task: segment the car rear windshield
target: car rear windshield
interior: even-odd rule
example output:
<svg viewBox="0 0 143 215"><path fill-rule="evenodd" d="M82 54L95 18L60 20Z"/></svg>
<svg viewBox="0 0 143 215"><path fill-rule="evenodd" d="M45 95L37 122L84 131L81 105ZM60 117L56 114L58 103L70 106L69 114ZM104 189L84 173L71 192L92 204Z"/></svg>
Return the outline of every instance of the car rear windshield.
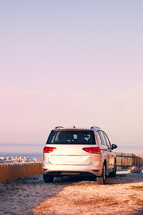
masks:
<svg viewBox="0 0 143 215"><path fill-rule="evenodd" d="M48 139L46 144L95 144L95 140L93 131L89 130L64 130L60 131L52 131Z"/></svg>

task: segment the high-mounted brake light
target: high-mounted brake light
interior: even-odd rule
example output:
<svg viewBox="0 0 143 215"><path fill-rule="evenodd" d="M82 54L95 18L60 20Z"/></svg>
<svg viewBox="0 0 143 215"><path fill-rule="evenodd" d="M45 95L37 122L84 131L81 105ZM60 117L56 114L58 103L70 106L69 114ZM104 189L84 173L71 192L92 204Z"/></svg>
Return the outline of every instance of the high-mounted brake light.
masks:
<svg viewBox="0 0 143 215"><path fill-rule="evenodd" d="M52 152L57 148L55 147L44 147L43 152L44 153L48 153Z"/></svg>
<svg viewBox="0 0 143 215"><path fill-rule="evenodd" d="M83 150L89 153L96 154L100 154L101 153L99 147L85 147L87 148L83 148Z"/></svg>
<svg viewBox="0 0 143 215"><path fill-rule="evenodd" d="M65 129L66 131L70 131L79 130L74 128L72 129Z"/></svg>

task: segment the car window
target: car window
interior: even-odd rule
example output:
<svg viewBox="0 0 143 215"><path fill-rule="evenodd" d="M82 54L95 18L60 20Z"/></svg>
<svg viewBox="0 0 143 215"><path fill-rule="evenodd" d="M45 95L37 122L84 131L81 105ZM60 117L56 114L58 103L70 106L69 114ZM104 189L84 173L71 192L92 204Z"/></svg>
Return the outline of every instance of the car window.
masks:
<svg viewBox="0 0 143 215"><path fill-rule="evenodd" d="M96 134L99 144L102 145L102 144L101 138L99 132L96 132Z"/></svg>
<svg viewBox="0 0 143 215"><path fill-rule="evenodd" d="M106 147L106 140L105 139L102 131L98 131L101 139L101 145L105 145Z"/></svg>
<svg viewBox="0 0 143 215"><path fill-rule="evenodd" d="M47 141L47 144L95 144L94 132L89 130L90 131L86 130L63 130L61 131L52 131Z"/></svg>
<svg viewBox="0 0 143 215"><path fill-rule="evenodd" d="M111 144L109 138L108 137L104 132L104 138L105 136L106 143L109 149L110 147L111 149Z"/></svg>

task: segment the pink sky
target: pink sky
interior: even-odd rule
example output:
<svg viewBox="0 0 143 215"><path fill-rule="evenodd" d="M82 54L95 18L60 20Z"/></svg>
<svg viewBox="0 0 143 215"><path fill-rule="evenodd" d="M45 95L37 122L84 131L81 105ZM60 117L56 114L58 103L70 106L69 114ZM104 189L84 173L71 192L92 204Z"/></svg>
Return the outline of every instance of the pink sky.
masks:
<svg viewBox="0 0 143 215"><path fill-rule="evenodd" d="M51 129L58 125L88 127L95 125L102 127L108 134L112 142L129 145L133 143L140 147L143 143L143 128L142 124L143 116L143 64L142 60L143 56L143 12L143 1L121 1L117 2L111 1L71 1L34 1L0 1L0 48L0 102L0 142L27 142L40 143L45 141Z"/></svg>

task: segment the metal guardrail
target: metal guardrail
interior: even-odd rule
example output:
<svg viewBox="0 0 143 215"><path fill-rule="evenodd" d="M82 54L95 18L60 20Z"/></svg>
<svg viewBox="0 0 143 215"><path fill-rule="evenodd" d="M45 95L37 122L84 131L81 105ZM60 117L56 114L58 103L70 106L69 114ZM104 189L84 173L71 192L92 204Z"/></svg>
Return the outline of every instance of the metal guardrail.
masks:
<svg viewBox="0 0 143 215"><path fill-rule="evenodd" d="M143 156L142 154L138 154L122 153L116 153L117 169L128 169L129 167L136 166L140 168L143 167Z"/></svg>

